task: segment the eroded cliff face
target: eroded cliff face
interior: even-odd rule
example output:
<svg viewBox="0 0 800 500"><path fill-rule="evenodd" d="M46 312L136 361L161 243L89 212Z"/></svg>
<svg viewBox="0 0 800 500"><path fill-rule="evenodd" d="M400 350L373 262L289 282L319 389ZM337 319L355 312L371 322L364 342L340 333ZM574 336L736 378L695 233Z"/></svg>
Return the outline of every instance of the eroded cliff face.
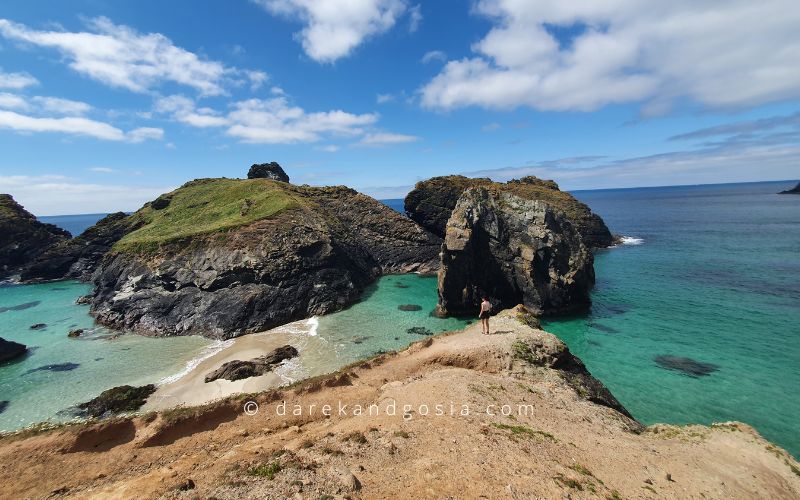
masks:
<svg viewBox="0 0 800 500"><path fill-rule="evenodd" d="M447 222L458 200L465 190L475 187L485 187L510 192L524 199L544 201L565 214L581 236L586 246L599 248L612 246L614 239L604 221L587 206L568 193L561 191L553 180L544 180L529 176L503 183L494 182L487 178L470 178L462 176L444 176L429 179L418 183L405 199L405 209L411 218L428 230L441 237L445 234Z"/></svg>
<svg viewBox="0 0 800 500"><path fill-rule="evenodd" d="M262 204L275 204L279 196L280 209L269 208L271 215L224 229L172 239L152 240L151 235L161 236L166 227L184 232L183 220L195 220L195 227L203 224L196 212L219 200L200 196L213 188L216 180L196 181L168 195L156 210L151 204L131 217L145 221L139 230L128 234L106 256L95 273L92 312L100 323L152 335L199 334L216 338L227 338L266 329L309 316L336 311L355 301L366 286L382 273L435 270L441 240L377 201L346 187L313 188L260 179L232 181L225 180L225 207L241 205L239 213L222 210L234 221L265 209ZM232 193L245 188L266 198L231 199ZM214 213L213 224L224 219Z"/></svg>
<svg viewBox="0 0 800 500"><path fill-rule="evenodd" d="M0 278L18 273L22 267L34 259L52 245L70 238L70 233L54 225L40 222L13 199L12 195L0 194Z"/></svg>
<svg viewBox="0 0 800 500"><path fill-rule="evenodd" d="M477 187L466 190L459 199L447 224L445 237L440 256L438 313L445 315L475 314L482 295L487 293L496 308L506 308L521 303L537 314L560 314L587 308L590 304L589 292L594 283L593 256L568 218L542 201L525 199L506 191L494 188Z"/></svg>

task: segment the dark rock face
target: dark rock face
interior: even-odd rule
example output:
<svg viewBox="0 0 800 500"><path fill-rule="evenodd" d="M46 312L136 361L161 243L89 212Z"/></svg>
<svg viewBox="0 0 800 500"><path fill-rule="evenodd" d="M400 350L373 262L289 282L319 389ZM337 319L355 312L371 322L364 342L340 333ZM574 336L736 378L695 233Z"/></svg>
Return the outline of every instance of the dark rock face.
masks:
<svg viewBox="0 0 800 500"><path fill-rule="evenodd" d="M143 254L132 251L109 252L93 276L94 288L91 312L100 323L113 327L158 336L196 334L217 338L227 338L263 330L313 315L329 313L343 308L355 301L366 286L383 273L430 272L437 268L440 239L419 227L412 221L377 201L346 187L319 188L285 185L279 187L265 183L265 189L282 189L293 196L299 206L226 232L195 236L189 241L163 245L155 253Z"/></svg>
<svg viewBox="0 0 800 500"><path fill-rule="evenodd" d="M155 385L150 384L145 386L137 387L126 385L120 386L104 391L97 397L85 403L78 405L78 407L92 417L100 417L105 415L126 412L132 412L137 410L145 403L147 399L156 389Z"/></svg>
<svg viewBox="0 0 800 500"><path fill-rule="evenodd" d="M458 200L465 191L470 188L483 186L507 191L527 200L540 200L549 204L556 210L564 212L588 247L608 247L614 243L614 239L604 222L599 216L591 212L590 208L573 197L568 193L560 191L558 186L553 180L544 180L529 176L503 183L496 183L487 178L469 178L461 176L436 177L419 183L405 198L405 210L411 218L436 235L444 237L447 222Z"/></svg>
<svg viewBox="0 0 800 500"><path fill-rule="evenodd" d="M702 376L707 376L719 369L718 365L698 361L690 358L667 355L659 355L653 359L660 367L670 370L675 371L694 378L698 378Z"/></svg>
<svg viewBox="0 0 800 500"><path fill-rule="evenodd" d="M11 360L24 355L27 351L27 346L16 342L10 341L0 338L0 363Z"/></svg>
<svg viewBox="0 0 800 500"><path fill-rule="evenodd" d="M439 271L439 315L476 314L482 295L488 295L494 309L512 307L522 303L535 314L560 314L587 308L590 304L589 292L594 283L593 257L568 219L544 202L527 200L506 191L482 187L468 189L459 199L448 223Z"/></svg>
<svg viewBox="0 0 800 500"><path fill-rule="evenodd" d="M283 361L298 356L298 350L290 345L285 345L274 350L269 354L247 361L236 360L224 363L220 368L208 374L205 378L206 383L221 379L233 381L262 375L271 371L273 367Z"/></svg>
<svg viewBox="0 0 800 500"><path fill-rule="evenodd" d="M0 277L16 274L22 267L42 253L48 247L71 237L70 233L54 225L41 223L21 206L8 194L0 194Z"/></svg>
<svg viewBox="0 0 800 500"><path fill-rule="evenodd" d="M136 229L136 225L129 216L122 212L118 212L105 217L74 239L60 242L52 246L38 256L23 269L20 276L23 281L40 281L62 279L76 279L88 281L97 264L116 242L129 232Z"/></svg>
<svg viewBox="0 0 800 500"><path fill-rule="evenodd" d="M271 163L255 164L250 167L247 177L248 179L263 178L289 183L289 177L277 162L269 162Z"/></svg>
<svg viewBox="0 0 800 500"><path fill-rule="evenodd" d="M794 188L787 190L782 191L777 194L800 194L800 183L798 183Z"/></svg>

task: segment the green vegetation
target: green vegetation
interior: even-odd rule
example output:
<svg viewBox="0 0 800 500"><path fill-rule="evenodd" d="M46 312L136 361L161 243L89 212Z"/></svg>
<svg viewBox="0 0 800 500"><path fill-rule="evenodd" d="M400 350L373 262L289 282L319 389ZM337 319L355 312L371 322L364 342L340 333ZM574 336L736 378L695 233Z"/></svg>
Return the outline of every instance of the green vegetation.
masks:
<svg viewBox="0 0 800 500"><path fill-rule="evenodd" d="M171 243L202 234L219 233L263 219L272 217L289 209L304 205L304 201L286 185L265 179L242 180L238 179L202 179L190 182L175 191L161 196L132 215L132 225L141 227L127 235L114 245L113 250L120 252L148 253L157 250L160 245Z"/></svg>
<svg viewBox="0 0 800 500"><path fill-rule="evenodd" d="M531 348L528 344L522 341L518 340L512 344L512 348L514 357L524 360L531 364L537 364L538 361Z"/></svg>
<svg viewBox="0 0 800 500"><path fill-rule="evenodd" d="M617 490L613 490L608 498L611 500L622 500L622 498L620 494Z"/></svg>
<svg viewBox="0 0 800 500"><path fill-rule="evenodd" d="M538 436L547 438L554 442L558 441L552 434L522 425L511 425L499 423L492 423L492 426L499 429L510 431L512 435L526 437L536 437Z"/></svg>
<svg viewBox="0 0 800 500"><path fill-rule="evenodd" d="M367 444L367 439L362 432L354 431L344 436L342 439L343 442L353 442L357 444Z"/></svg>
<svg viewBox="0 0 800 500"><path fill-rule="evenodd" d="M274 479L275 475L280 472L282 468L279 462L275 461L270 463L257 466L249 469L247 472L250 476L264 477L270 480Z"/></svg>
<svg viewBox="0 0 800 500"><path fill-rule="evenodd" d="M583 491L583 486L579 481L569 478L559 474L559 475L552 477L556 482L562 485L579 491Z"/></svg>
<svg viewBox="0 0 800 500"><path fill-rule="evenodd" d="M396 431L394 432L394 436L406 439L408 439L410 436L408 432L401 430L400 431Z"/></svg>

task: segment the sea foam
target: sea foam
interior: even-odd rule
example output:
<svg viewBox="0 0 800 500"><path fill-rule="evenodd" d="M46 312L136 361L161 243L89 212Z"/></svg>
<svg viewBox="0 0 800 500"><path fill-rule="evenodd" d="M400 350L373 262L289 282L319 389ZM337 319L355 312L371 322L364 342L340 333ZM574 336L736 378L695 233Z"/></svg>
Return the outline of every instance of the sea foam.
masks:
<svg viewBox="0 0 800 500"><path fill-rule="evenodd" d="M640 245L645 243L644 239L636 237L630 236L622 236L620 239L622 245Z"/></svg>
<svg viewBox="0 0 800 500"><path fill-rule="evenodd" d="M163 378L157 382L158 386L172 383L177 381L189 374L192 371L203 361L234 344L234 339L230 339L228 340L217 340L212 343L201 351L200 355L188 361L184 369L177 373Z"/></svg>

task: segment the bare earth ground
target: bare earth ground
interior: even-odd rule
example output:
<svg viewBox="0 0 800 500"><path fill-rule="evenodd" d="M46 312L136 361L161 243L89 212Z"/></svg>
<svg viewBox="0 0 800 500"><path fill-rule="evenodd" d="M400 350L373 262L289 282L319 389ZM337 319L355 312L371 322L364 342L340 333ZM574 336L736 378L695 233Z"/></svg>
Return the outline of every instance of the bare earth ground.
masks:
<svg viewBox="0 0 800 500"><path fill-rule="evenodd" d="M72 426L39 433L30 432L0 439L0 498L90 497L103 498L426 498L800 498L800 465L784 451L763 439L749 426L738 423L683 427L656 425L636 434L637 424L611 409L583 400L557 370L518 355L519 342L539 346L539 362L561 344L553 335L523 326L509 310L493 320L494 335L482 336L478 324L454 334L428 339L396 354L386 354L330 375L254 396L234 398L201 407L170 410L127 419ZM243 408L251 399L260 406L256 416L245 415ZM379 414L355 416L357 404L365 411L375 403ZM302 404L302 416L292 416L293 404ZM286 402L286 416L275 414L282 400ZM323 404L330 404L332 416L323 415ZM499 415L504 404L512 415ZM340 417L338 404L348 405ZM435 416L437 403L444 415Z"/></svg>

